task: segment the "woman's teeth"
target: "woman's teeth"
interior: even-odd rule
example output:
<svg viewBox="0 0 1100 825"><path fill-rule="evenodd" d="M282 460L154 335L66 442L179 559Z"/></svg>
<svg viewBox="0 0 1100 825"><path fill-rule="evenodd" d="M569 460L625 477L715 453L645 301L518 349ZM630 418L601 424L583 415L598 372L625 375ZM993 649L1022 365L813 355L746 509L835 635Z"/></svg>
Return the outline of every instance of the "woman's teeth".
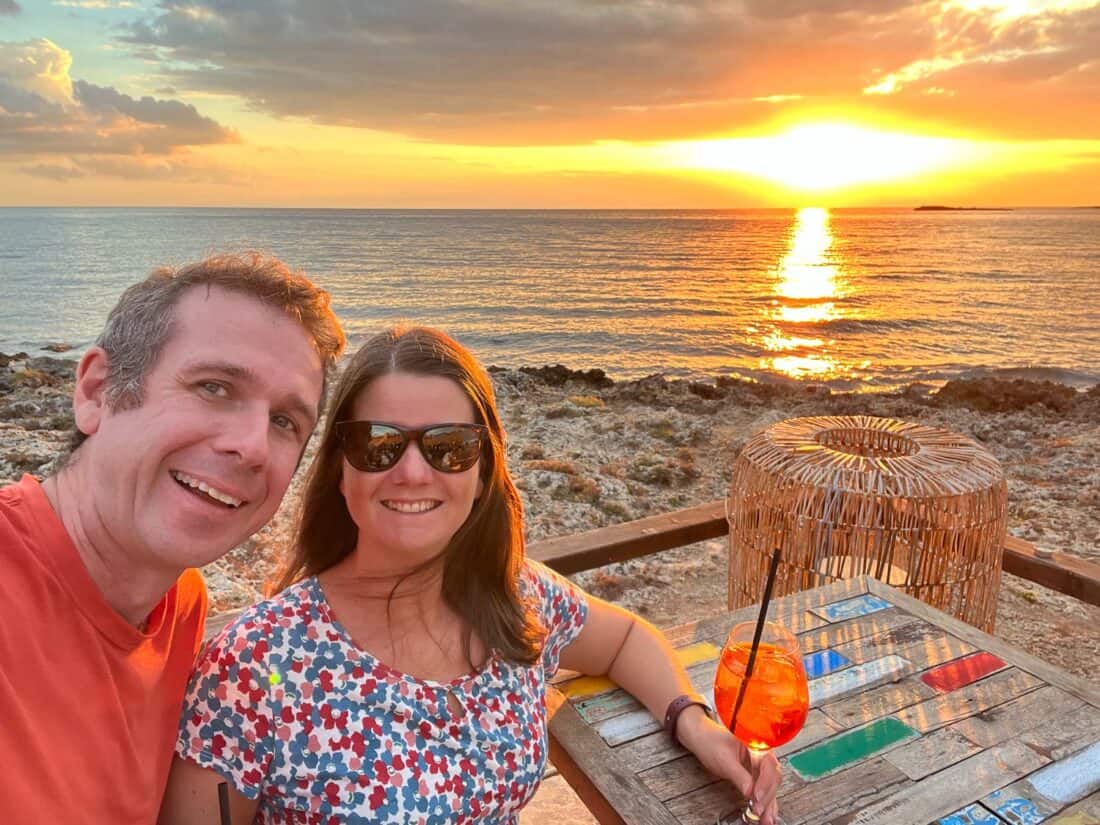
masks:
<svg viewBox="0 0 1100 825"><path fill-rule="evenodd" d="M414 514L428 511L434 509L441 503L435 500L407 501L398 501L386 500L382 502L385 507L397 512Z"/></svg>

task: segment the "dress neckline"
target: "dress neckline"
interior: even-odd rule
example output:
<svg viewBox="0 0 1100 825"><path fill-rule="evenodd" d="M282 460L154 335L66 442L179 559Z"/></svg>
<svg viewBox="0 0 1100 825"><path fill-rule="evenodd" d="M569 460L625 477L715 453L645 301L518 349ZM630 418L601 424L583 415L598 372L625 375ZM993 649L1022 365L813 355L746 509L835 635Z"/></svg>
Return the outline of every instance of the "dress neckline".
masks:
<svg viewBox="0 0 1100 825"><path fill-rule="evenodd" d="M403 671L387 663L376 655L356 643L347 629L337 617L316 575L304 579L309 598L317 607L320 618L331 626L342 642L359 658L369 665L374 676L384 676L393 680L436 689L449 690L474 684L482 680L491 678L495 675L499 661L499 653L494 649L490 649L484 662L478 667L449 681L441 681L421 678Z"/></svg>

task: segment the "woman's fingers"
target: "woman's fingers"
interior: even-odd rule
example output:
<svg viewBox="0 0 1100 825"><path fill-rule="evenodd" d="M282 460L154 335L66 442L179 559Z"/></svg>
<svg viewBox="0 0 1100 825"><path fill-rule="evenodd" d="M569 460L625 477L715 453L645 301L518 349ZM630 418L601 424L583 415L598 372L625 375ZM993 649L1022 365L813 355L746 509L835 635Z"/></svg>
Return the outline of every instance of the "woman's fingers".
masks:
<svg viewBox="0 0 1100 825"><path fill-rule="evenodd" d="M759 811L767 809L775 800L781 781L781 776L778 761L774 753L769 751L756 757L755 774L753 778L752 795L755 809Z"/></svg>

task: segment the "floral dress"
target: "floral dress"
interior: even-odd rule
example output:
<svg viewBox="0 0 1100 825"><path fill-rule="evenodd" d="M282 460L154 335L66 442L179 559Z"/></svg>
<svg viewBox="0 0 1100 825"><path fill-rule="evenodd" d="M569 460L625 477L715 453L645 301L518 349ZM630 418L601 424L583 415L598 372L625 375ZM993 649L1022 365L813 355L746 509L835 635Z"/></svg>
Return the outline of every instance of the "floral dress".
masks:
<svg viewBox="0 0 1100 825"><path fill-rule="evenodd" d="M557 669L561 650L580 634L588 612L583 592L545 567L529 560L521 573L521 593L532 604L548 633L540 659L532 667L508 662L492 651L481 669L446 683L416 679L392 668L356 646L334 616L316 579L308 578L247 611L206 647L188 686L175 753L219 773L247 798L260 800L255 821L265 825L339 823L512 823L538 787L547 757L545 685ZM447 705L448 692L460 703L464 713L456 716Z"/></svg>

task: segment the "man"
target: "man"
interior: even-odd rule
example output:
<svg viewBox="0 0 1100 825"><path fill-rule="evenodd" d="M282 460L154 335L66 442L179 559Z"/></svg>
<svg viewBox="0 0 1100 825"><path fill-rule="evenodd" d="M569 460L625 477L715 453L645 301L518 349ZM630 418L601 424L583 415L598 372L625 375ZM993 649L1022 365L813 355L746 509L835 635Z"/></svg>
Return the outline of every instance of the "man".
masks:
<svg viewBox="0 0 1100 825"><path fill-rule="evenodd" d="M264 525L275 514L321 411L326 377L344 347L344 337L325 293L275 259L256 256L219 256L177 270L160 269L122 294L96 344L78 362L74 391L75 451L61 470L40 484L30 476L0 491L0 762L4 767L2 819L12 823L152 823L156 819L171 759L185 685L202 637L207 595L196 568L213 561Z"/></svg>

